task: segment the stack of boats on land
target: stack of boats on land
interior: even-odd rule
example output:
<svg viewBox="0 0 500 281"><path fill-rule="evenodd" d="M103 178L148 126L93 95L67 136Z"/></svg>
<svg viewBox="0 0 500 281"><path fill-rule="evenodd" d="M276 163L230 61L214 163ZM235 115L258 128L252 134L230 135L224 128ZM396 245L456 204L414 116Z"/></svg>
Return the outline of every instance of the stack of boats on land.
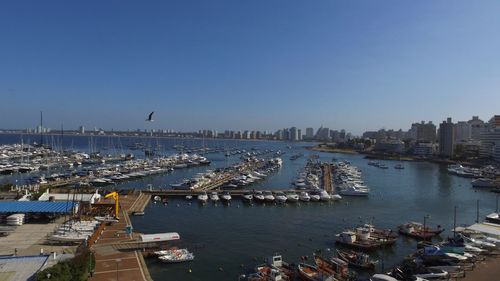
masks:
<svg viewBox="0 0 500 281"><path fill-rule="evenodd" d="M166 250L162 250L154 252L158 257L158 260L165 263L178 263L190 261L194 260L195 257L193 253L189 252L188 249L180 249L174 248L172 249Z"/></svg>
<svg viewBox="0 0 500 281"><path fill-rule="evenodd" d="M500 240L490 237L488 237L481 233L472 231L466 231L462 233L456 233L454 237L448 239L443 242L433 244L428 242L423 243L419 243L419 248L416 252L409 256L400 264L391 270L388 274L398 280L410 280L410 278L421 278L427 280L445 279L447 280L464 277L467 271L473 270L476 262L482 261L488 256L497 256L500 254L499 250Z"/></svg>
<svg viewBox="0 0 500 281"><path fill-rule="evenodd" d="M334 178L333 179L334 183L338 188L338 193L343 196L368 196L370 191L370 190L364 183L361 177L362 175L361 170L356 167L352 165L347 161L341 161L333 165Z"/></svg>
<svg viewBox="0 0 500 281"><path fill-rule="evenodd" d="M63 243L76 244L86 240L92 235L99 224L97 220L84 221L70 220L59 226L53 234L48 237L49 242L56 243L54 242Z"/></svg>

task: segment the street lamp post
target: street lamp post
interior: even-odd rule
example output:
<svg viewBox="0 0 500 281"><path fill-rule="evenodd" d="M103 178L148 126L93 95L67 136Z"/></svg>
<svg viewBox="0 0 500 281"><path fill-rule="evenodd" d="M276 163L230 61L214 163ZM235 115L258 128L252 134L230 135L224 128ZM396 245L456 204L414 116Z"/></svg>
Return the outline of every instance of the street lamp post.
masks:
<svg viewBox="0 0 500 281"><path fill-rule="evenodd" d="M119 264L121 261L121 259L116 259L116 280L118 281L119 279L119 270L118 266L119 268Z"/></svg>

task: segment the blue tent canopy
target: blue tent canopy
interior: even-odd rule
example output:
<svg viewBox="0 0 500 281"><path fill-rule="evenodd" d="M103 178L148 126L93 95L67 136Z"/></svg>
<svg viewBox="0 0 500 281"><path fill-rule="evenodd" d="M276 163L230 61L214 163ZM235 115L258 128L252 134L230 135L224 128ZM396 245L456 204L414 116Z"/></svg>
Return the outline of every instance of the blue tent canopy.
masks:
<svg viewBox="0 0 500 281"><path fill-rule="evenodd" d="M72 213L75 206L79 204L77 202L67 201L50 202L44 201L0 201L0 213Z"/></svg>

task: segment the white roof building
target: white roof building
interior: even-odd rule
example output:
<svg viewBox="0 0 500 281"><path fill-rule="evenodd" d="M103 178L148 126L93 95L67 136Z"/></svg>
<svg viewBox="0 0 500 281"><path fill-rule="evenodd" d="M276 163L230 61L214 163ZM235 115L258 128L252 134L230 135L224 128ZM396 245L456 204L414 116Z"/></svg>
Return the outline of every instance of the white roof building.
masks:
<svg viewBox="0 0 500 281"><path fill-rule="evenodd" d="M98 190L95 191L95 193L86 194L82 193L50 193L49 189L47 189L45 193L44 193L39 197L38 201L49 201L52 197L53 201L77 201L88 202L92 204L96 203L100 200L101 196L98 192Z"/></svg>

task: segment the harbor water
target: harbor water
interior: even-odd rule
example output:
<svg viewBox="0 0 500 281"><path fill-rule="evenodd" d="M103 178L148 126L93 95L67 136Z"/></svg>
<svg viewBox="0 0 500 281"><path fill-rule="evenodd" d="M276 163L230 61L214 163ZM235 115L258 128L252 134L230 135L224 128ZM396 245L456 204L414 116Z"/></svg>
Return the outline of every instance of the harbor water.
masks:
<svg viewBox="0 0 500 281"><path fill-rule="evenodd" d="M404 170L393 169L397 161L380 161L390 167L384 170L370 165L363 155L323 153L319 152L319 161L331 162L333 158L349 161L362 170L362 178L371 191L367 198L344 197L341 201L326 203L291 203L285 205L263 204L247 205L235 197L229 205L209 203L201 206L195 200L189 201L182 198L168 198L168 204L149 204L144 216L132 217L134 230L142 233L179 232L181 240L171 245L188 248L196 256L193 262L178 264L165 264L153 259L146 260L153 280L237 280L239 275L247 272L262 262L263 258L279 252L288 263L299 263L301 255L310 257L315 250L321 250L324 255L335 254L335 234L361 224L373 222L377 228L390 228L396 230L397 225L410 221L423 221L424 216L429 215L427 223L432 226L440 225L447 230L440 236L445 238L453 226L454 208L457 207L457 225L475 223L477 214L476 207L479 199L479 219L495 210L496 197L494 193L473 189L469 179L447 174L446 166L424 162L404 162ZM316 153L305 149L306 143L291 143L267 141L204 140L152 139L95 137L91 146L89 137L76 137L64 136L64 147L86 151L95 149L108 153L130 153L126 145L140 141L160 144L165 154L174 154L173 145L184 145L188 147L235 147L248 150L270 149L284 151L282 168L262 181L251 185L250 189L265 190L292 188L290 184L299 170L304 167L309 155ZM118 184L116 188L145 188L150 183L156 188L166 188L171 184L205 170L228 166L239 161L240 155L226 157L223 152L205 155L212 162L210 166L179 170L166 174ZM416 249L416 241L401 236L393 247L373 252L372 256L380 260L377 271L390 268ZM1 135L0 143L20 143L21 137L17 135ZM27 175L1 176L0 181L14 180ZM305 156L290 161L290 156L302 152ZM140 157L140 151L131 151Z"/></svg>

